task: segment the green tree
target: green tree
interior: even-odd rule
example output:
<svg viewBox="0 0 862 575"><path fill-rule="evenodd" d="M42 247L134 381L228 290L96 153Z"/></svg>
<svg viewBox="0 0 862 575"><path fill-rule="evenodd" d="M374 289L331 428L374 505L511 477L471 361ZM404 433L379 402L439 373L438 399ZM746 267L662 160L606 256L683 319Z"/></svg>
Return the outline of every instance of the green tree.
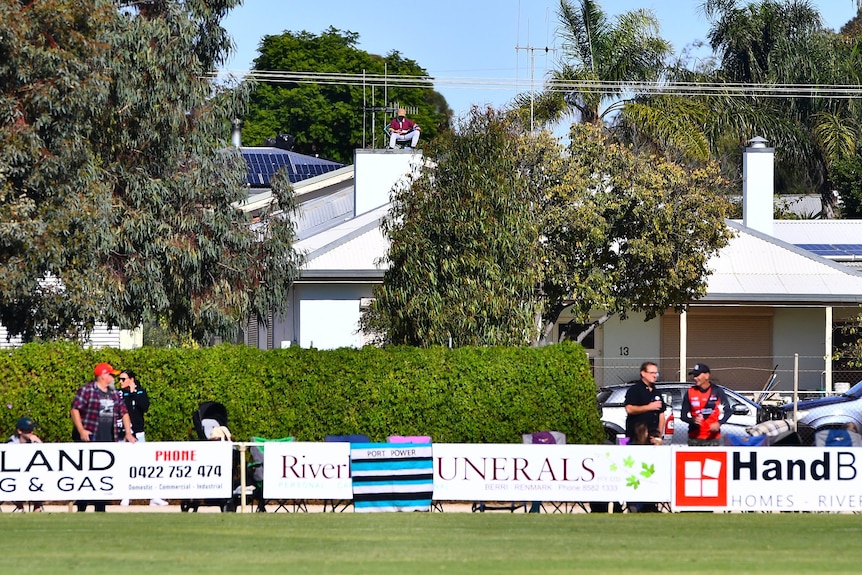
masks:
<svg viewBox="0 0 862 575"><path fill-rule="evenodd" d="M386 230L390 238L389 267L370 311L363 316L364 327L382 334L384 341L417 345L466 344L525 344L545 341L563 309L572 306L583 323L595 309L622 316L638 310L650 318L670 308L680 309L706 292L707 260L726 244L731 236L723 220L730 206L720 197L726 185L714 164L695 171L657 157L634 154L630 147L614 143L603 128L589 124L573 126L568 148L562 149L547 133L527 134L513 116L473 110L469 121L442 139L425 154L432 160L413 184L396 192Z"/></svg>
<svg viewBox="0 0 862 575"><path fill-rule="evenodd" d="M718 66L712 78L717 82L786 86L826 86L859 82L859 36L833 33L823 28L819 12L806 0L763 0L744 5L734 0L707 0L702 6L711 23L708 39L718 59ZM796 95L784 98L750 95L743 106L720 99L712 102L710 137L714 145L733 134L736 147L754 135L764 135L777 149L777 184L802 181L804 189L817 191L823 197L823 215L832 218L834 209L833 183L830 179L830 166L855 154L855 143L859 136L859 105L851 99Z"/></svg>
<svg viewBox="0 0 862 575"><path fill-rule="evenodd" d="M578 123L609 124L628 114L632 107L640 105L628 90L633 83L659 81L666 67L666 60L671 54L671 45L659 36L659 24L653 13L647 10L627 11L611 19L594 0L560 0L558 15L560 23L558 34L562 42L562 51L559 68L553 71L547 89L540 95L523 94L516 98L515 105L524 119L529 109L531 116L541 125L557 121L572 113Z"/></svg>
<svg viewBox="0 0 862 575"><path fill-rule="evenodd" d="M648 320L670 308L679 310L706 294L707 261L728 243L731 233L723 223L731 206L724 198L728 184L720 175L715 162L695 169L668 161L662 157L635 153L630 146L614 142L601 126L573 125L562 173L548 186L543 188L544 199L542 228L546 246L542 289L544 296L544 333L546 337L566 306L573 306L576 319L585 324L592 310L607 311L601 322L614 313L624 318L631 312L643 312Z"/></svg>
<svg viewBox="0 0 862 575"><path fill-rule="evenodd" d="M265 318L270 310L281 306L300 259L291 249L294 234L290 224L266 212L255 224L232 204L245 198L245 165L238 152L225 148L231 118L242 112L245 92L218 90L206 79L227 54L229 38L219 22L239 0L153 0L146 2L99 0L24 0L0 3L0 221L0 320L10 333L27 339L84 336L98 321L128 329L148 318L162 318L173 331L202 339L210 334L231 334L249 313ZM288 182L274 183L280 209L293 210L293 196Z"/></svg>
<svg viewBox="0 0 862 575"><path fill-rule="evenodd" d="M845 217L856 219L862 219L862 157L858 153L853 156L837 162L832 166L831 179L835 185L836 189L840 191L840 198L842 202L842 212Z"/></svg>
<svg viewBox="0 0 862 575"><path fill-rule="evenodd" d="M383 226L391 242L387 258L390 264L370 311L363 315L364 328L382 335L385 342L425 347L437 345L522 345L535 339L539 251L539 230L533 213L535 197L520 163L525 138L517 136L499 112L473 109L458 131L442 133L426 150L435 163L427 166L412 184L394 190L390 217Z"/></svg>
<svg viewBox="0 0 862 575"><path fill-rule="evenodd" d="M426 81L428 73L416 63L394 51L383 57L358 50L359 34L330 27L318 36L305 31L263 36L253 70L264 72L251 97L248 111L244 118L243 139L252 145L262 145L265 139L284 133L294 135L296 151L346 163L352 163L354 149L375 138L382 145L383 126L389 123L393 114L377 111L375 133L372 133L371 114L364 114L364 106L382 108L395 101L404 106L418 109L418 113L409 115L422 127L422 139L425 143L434 139L440 126L447 125L452 113L442 95L425 87L404 87L406 77L408 85ZM282 81L275 79L278 72L313 73L316 79L305 81ZM386 86L381 77L388 75L391 86ZM363 86L363 76L369 79Z"/></svg>

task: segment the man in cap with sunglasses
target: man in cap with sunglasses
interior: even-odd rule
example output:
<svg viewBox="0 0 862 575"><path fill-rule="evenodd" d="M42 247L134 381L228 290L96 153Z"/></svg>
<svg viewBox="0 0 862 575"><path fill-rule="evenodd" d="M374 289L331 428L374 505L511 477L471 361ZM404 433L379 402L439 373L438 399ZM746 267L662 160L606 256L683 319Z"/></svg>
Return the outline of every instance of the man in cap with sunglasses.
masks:
<svg viewBox="0 0 862 575"><path fill-rule="evenodd" d="M727 396L722 389L710 382L710 368L706 364L698 363L688 372L694 379L694 385L687 390L683 397L681 408L681 419L689 424L688 446L718 446L721 442L720 426L728 420L732 414L731 407Z"/></svg>
<svg viewBox="0 0 862 575"><path fill-rule="evenodd" d="M37 426L32 418L24 416L18 419L15 432L7 441L7 443L16 444L42 443L42 440L33 432ZM43 512L43 503L39 501L32 501L31 506L32 512ZM14 512L25 512L25 502L16 500Z"/></svg>
<svg viewBox="0 0 862 575"><path fill-rule="evenodd" d="M95 379L80 388L76 394L71 406L70 415L74 425L73 440L83 442L114 442L118 440L117 421L121 421L125 441L132 443L137 441L133 433L128 412L121 395L114 386L114 377L118 372L108 363L99 363L94 369ZM105 501L93 501L95 511L105 511ZM77 501L78 511L85 511L88 501Z"/></svg>

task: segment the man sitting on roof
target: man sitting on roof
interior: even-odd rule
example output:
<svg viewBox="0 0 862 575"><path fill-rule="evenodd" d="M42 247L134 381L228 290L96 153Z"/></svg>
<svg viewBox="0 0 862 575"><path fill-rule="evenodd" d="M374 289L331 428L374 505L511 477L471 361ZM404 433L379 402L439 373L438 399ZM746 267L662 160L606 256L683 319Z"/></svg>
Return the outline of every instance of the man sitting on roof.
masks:
<svg viewBox="0 0 862 575"><path fill-rule="evenodd" d="M416 147L420 134L420 128L411 120L406 117L406 110L400 107L397 111L397 116L390 121L390 139L389 148L394 149L398 140L403 141L410 140L410 145L405 147L405 149L412 149Z"/></svg>

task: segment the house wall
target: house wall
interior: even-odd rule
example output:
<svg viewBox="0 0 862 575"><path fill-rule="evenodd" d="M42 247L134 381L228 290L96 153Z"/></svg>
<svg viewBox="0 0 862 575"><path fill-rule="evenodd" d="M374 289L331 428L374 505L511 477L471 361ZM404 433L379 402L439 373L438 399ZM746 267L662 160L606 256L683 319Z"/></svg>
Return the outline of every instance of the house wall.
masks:
<svg viewBox="0 0 862 575"><path fill-rule="evenodd" d="M135 330L122 330L115 328L109 330L105 324L96 324L88 340L84 341L85 346L96 348L134 349L142 347L142 327ZM12 348L22 346L22 341L20 337L11 338L7 341L7 331L4 327L0 326L0 348Z"/></svg>
<svg viewBox="0 0 862 575"><path fill-rule="evenodd" d="M825 346L825 310L821 308L776 308L774 312L773 325L773 335L774 365L779 365L777 372L779 382L775 389L792 390L794 379L794 354L799 354L799 390L822 390L823 381Z"/></svg>
<svg viewBox="0 0 862 575"><path fill-rule="evenodd" d="M422 160L421 152L406 152L398 150L376 150L362 149L355 152L355 180L354 184L355 194L355 215L360 215L390 202L391 189L400 182L407 182L406 176L417 170Z"/></svg>
<svg viewBox="0 0 862 575"><path fill-rule="evenodd" d="M305 348L332 349L343 347L362 347L364 337L358 332L361 300L372 296L373 284L348 283L328 284L303 283L295 284L292 290L291 305L284 319L275 318L273 322L273 340L275 348L286 344L299 345Z"/></svg>
<svg viewBox="0 0 862 575"><path fill-rule="evenodd" d="M630 381L638 379L640 365L645 361L659 362L660 354L660 319L646 322L644 314L634 313L625 320L620 320L618 316L611 317L601 328L601 337L597 337L597 342L601 341L602 349L600 350L602 361L595 364L594 370L597 383L604 385ZM663 380L674 380L675 376L669 371L669 367L659 364Z"/></svg>
<svg viewBox="0 0 862 575"><path fill-rule="evenodd" d="M699 318L697 309L690 311L687 366L699 360L709 363L721 373L730 385L743 391L756 391L765 384L773 366L778 365L779 390L792 390L794 378L794 355L799 353L799 390L820 390L823 385L825 337L825 312L823 308L769 308L751 309L732 307L701 310ZM596 350L588 350L594 361L594 375L598 386L630 381L637 378L640 364L644 361L658 362L662 381L687 381L687 373L679 373L678 357L679 315L669 313L646 323L643 314L632 314L625 322L614 316L596 331ZM743 321L754 321L758 315L772 340L762 342L764 348L771 350L766 357L759 357L757 353L734 350L731 357L722 355L736 344L733 335ZM717 339L695 350L696 341L705 339L692 332L692 325L704 321L724 327L716 333ZM746 379L742 387L731 382ZM743 342L747 333L738 338ZM836 310L836 318L842 313Z"/></svg>

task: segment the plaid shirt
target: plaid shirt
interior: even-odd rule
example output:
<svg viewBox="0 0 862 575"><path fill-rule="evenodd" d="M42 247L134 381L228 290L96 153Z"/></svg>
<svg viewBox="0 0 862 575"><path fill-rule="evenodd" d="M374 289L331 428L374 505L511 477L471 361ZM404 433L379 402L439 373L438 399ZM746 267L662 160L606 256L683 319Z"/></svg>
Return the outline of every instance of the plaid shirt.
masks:
<svg viewBox="0 0 862 575"><path fill-rule="evenodd" d="M86 385L79 388L72 403L72 409L77 409L80 413L83 427L92 434L96 431L99 421L100 401L100 391L95 381L92 381ZM114 421L120 421L122 417L128 413L126 406L119 391L114 391ZM117 441L117 429L116 424L111 426L114 441Z"/></svg>

